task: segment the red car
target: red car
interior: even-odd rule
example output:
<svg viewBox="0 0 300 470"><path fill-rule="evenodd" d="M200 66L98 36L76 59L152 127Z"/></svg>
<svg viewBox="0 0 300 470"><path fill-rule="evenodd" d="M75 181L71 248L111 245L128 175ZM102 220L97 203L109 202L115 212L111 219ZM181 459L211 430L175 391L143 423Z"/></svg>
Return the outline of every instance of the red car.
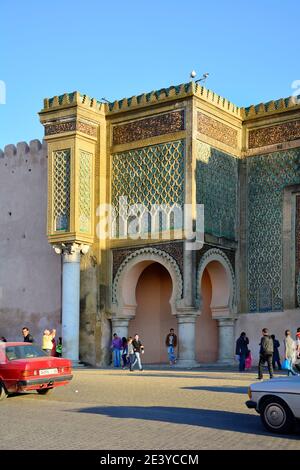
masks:
<svg viewBox="0 0 300 470"><path fill-rule="evenodd" d="M37 345L23 342L0 342L0 400L6 397L8 394L26 391L35 390L40 394L46 394L53 388L61 385L65 385L72 379L71 370L71 362L69 359L47 356Z"/></svg>

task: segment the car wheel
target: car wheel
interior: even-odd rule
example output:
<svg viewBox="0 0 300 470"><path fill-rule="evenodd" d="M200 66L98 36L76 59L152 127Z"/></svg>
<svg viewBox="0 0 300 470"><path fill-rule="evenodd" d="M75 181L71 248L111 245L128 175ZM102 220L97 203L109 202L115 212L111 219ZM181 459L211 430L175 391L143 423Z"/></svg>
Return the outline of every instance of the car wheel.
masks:
<svg viewBox="0 0 300 470"><path fill-rule="evenodd" d="M37 390L37 393L41 395L44 395L48 394L51 390L54 390L51 388L44 388L46 389L41 389Z"/></svg>
<svg viewBox="0 0 300 470"><path fill-rule="evenodd" d="M0 381L0 401L6 398L8 394L7 393L5 388L4 386Z"/></svg>
<svg viewBox="0 0 300 470"><path fill-rule="evenodd" d="M271 397L265 400L264 400L260 408L261 419L266 429L269 431L277 433L288 433L292 431L295 422L294 417L290 409L286 403L282 400L276 397Z"/></svg>

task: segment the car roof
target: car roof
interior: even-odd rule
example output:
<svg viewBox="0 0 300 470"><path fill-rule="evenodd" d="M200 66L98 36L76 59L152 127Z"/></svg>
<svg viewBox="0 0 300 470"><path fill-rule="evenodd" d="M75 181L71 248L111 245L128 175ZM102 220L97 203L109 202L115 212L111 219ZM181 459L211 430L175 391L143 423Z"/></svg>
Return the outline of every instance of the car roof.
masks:
<svg viewBox="0 0 300 470"><path fill-rule="evenodd" d="M3 346L13 346L28 345L33 343L17 342L0 342L0 345Z"/></svg>

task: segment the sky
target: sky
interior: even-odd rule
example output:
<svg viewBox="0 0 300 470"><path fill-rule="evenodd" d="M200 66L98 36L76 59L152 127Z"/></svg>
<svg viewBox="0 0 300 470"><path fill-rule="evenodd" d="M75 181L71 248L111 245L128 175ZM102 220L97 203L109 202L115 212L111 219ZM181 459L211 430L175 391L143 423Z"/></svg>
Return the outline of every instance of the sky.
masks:
<svg viewBox="0 0 300 470"><path fill-rule="evenodd" d="M43 106L43 98L77 90L97 99L104 97L111 101L161 88L188 82L190 72L194 69L199 79L205 71L210 73L205 86L241 107L289 96L295 92L292 86L293 82L300 79L300 47L299 30L300 0L173 0L84 0L0 0L0 84L6 88L5 104L0 104L0 148L8 144L43 138L43 131L37 113ZM4 102L3 95L0 86L0 103Z"/></svg>

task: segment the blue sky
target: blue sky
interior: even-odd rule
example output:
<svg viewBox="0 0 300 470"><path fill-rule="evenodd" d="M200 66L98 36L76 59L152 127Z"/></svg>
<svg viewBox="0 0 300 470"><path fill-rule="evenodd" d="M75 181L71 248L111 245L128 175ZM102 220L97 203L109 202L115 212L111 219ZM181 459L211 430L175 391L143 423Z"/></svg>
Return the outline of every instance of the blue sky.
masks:
<svg viewBox="0 0 300 470"><path fill-rule="evenodd" d="M103 97L112 100L189 81L189 74L192 69L196 69L199 78L204 71L210 73L206 86L240 106L244 106L291 95L294 91L291 87L293 80L300 80L299 35L300 1L296 0L212 0L208 1L196 0L115 0L110 2L99 0L25 0L0 0L0 79L6 83L6 105L0 104L0 148L7 144L43 137L43 130L36 113L42 108L43 98L77 90L99 99Z"/></svg>

